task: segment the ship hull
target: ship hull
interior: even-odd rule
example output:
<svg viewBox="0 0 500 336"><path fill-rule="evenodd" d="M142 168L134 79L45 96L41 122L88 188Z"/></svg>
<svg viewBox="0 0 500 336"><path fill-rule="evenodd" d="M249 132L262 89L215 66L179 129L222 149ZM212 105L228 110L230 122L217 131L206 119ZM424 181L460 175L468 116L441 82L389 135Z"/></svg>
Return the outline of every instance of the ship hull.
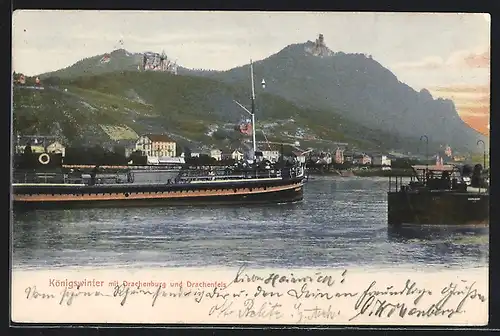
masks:
<svg viewBox="0 0 500 336"><path fill-rule="evenodd" d="M197 205L220 204L252 204L297 202L303 200L303 182L301 178L294 179L263 182L255 181L248 181L236 183L219 183L163 184L147 185L131 184L127 185L65 186L21 186L14 187L13 205L15 210L88 208L101 207L147 207L167 205Z"/></svg>
<svg viewBox="0 0 500 336"><path fill-rule="evenodd" d="M441 226L454 227L458 226L479 227L489 226L489 194L483 193L452 192L448 191L426 192L401 192L388 192L388 224L391 226Z"/></svg>

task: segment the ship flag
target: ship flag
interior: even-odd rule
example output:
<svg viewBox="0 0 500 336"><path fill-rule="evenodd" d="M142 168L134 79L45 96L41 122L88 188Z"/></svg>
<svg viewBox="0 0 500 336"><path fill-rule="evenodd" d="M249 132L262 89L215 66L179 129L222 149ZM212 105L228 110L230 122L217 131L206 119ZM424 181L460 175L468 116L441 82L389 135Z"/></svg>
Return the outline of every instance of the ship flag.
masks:
<svg viewBox="0 0 500 336"><path fill-rule="evenodd" d="M239 125L239 129L241 133L247 135L251 135L252 133L252 124L251 122L247 120Z"/></svg>
<svg viewBox="0 0 500 336"><path fill-rule="evenodd" d="M450 146L447 146L445 150L445 155L449 157L453 156L452 155L452 150Z"/></svg>

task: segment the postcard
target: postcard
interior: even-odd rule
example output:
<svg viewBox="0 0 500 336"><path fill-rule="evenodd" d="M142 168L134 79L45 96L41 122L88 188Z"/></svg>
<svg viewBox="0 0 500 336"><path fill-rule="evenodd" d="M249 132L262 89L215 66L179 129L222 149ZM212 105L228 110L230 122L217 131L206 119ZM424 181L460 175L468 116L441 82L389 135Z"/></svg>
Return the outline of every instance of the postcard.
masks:
<svg viewBox="0 0 500 336"><path fill-rule="evenodd" d="M98 324L107 323L227 325L478 326L488 325L489 215L490 15L485 13L265 12L16 10L13 14L12 59L12 252L11 321L19 324L40 323Z"/></svg>

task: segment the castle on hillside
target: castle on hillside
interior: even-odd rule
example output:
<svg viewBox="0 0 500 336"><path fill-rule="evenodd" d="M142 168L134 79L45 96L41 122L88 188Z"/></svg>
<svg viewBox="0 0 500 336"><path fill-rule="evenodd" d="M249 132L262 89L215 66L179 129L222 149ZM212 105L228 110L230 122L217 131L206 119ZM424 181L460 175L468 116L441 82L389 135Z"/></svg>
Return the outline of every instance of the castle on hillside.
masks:
<svg viewBox="0 0 500 336"><path fill-rule="evenodd" d="M151 52L147 52L143 54L141 70L146 71L156 71L169 72L173 74L177 74L177 66L176 62L172 61L166 56L164 52L160 53L162 54Z"/></svg>
<svg viewBox="0 0 500 336"><path fill-rule="evenodd" d="M312 54L312 55L321 57L328 56L332 56L333 52L327 47L324 41L324 37L323 34L319 34L319 36L315 41L313 46L306 46L305 48L306 52Z"/></svg>

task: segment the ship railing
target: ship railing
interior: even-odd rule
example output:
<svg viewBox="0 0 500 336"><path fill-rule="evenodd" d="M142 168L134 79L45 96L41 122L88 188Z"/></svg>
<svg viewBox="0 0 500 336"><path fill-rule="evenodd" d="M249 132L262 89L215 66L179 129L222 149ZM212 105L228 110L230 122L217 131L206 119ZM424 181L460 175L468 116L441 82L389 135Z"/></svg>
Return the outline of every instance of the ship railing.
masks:
<svg viewBox="0 0 500 336"><path fill-rule="evenodd" d="M418 182L418 179L414 176L412 175L408 177L408 176L399 175L393 176L389 175L388 191L391 192L395 192L402 191ZM409 182L408 180L409 177Z"/></svg>
<svg viewBox="0 0 500 336"><path fill-rule="evenodd" d="M49 173L43 173L26 172L22 173L14 173L12 183L24 183L45 184L52 183L75 184L89 184L90 180L90 175L89 177L81 176L72 176L67 174ZM123 180L116 177L108 177L110 176L101 178L97 177L95 180L95 184L100 184L119 183L121 182L117 180Z"/></svg>
<svg viewBox="0 0 500 336"><path fill-rule="evenodd" d="M238 174L216 175L186 175L181 177L185 179L196 180L222 180L241 179L264 178L269 178L280 177L276 172L272 173L271 172L261 173L256 173L252 174L250 172L247 174Z"/></svg>
<svg viewBox="0 0 500 336"><path fill-rule="evenodd" d="M64 179L64 183L67 184L86 184L86 180L80 177L65 177Z"/></svg>
<svg viewBox="0 0 500 336"><path fill-rule="evenodd" d="M58 183L62 182L63 178L61 178L60 174L54 173L41 173L27 172L22 173L13 173L13 183Z"/></svg>

